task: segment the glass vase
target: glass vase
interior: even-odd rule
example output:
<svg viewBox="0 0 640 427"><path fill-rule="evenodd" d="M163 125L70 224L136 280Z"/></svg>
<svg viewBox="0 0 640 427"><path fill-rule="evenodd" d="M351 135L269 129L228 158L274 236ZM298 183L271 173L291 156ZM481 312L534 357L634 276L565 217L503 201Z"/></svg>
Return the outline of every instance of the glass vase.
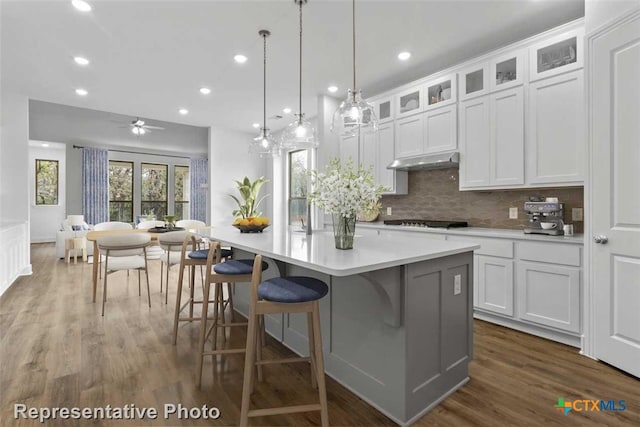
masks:
<svg viewBox="0 0 640 427"><path fill-rule="evenodd" d="M335 243L336 249L353 249L353 243L355 231L356 219L355 211L351 216L344 216L340 214L333 214L333 226Z"/></svg>

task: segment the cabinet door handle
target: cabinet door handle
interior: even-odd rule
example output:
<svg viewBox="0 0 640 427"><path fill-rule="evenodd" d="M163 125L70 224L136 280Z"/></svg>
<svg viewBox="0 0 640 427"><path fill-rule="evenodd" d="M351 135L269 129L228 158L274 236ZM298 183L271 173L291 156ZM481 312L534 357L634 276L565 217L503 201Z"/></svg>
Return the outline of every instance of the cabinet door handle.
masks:
<svg viewBox="0 0 640 427"><path fill-rule="evenodd" d="M594 235L593 238L594 242L598 244L606 244L608 241L608 237L605 235Z"/></svg>

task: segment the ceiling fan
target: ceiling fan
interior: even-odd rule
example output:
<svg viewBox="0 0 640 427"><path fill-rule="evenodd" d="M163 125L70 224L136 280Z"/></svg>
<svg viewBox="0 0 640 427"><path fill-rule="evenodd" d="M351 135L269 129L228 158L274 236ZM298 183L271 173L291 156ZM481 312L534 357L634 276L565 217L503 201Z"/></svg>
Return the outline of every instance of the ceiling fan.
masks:
<svg viewBox="0 0 640 427"><path fill-rule="evenodd" d="M137 136L143 135L154 130L164 130L163 127L148 125L142 120L137 116L136 119L131 122L128 126L131 128L131 132Z"/></svg>

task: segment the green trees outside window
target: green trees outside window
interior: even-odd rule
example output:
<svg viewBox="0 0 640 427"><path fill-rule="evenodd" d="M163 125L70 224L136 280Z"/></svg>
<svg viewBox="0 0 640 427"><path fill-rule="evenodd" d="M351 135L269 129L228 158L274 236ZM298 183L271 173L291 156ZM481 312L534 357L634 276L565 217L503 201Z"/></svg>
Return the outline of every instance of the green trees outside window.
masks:
<svg viewBox="0 0 640 427"><path fill-rule="evenodd" d="M189 205L190 197L189 174L189 166L180 166L176 165L174 168L174 214L177 220L186 219L190 218Z"/></svg>
<svg viewBox="0 0 640 427"><path fill-rule="evenodd" d="M35 195L35 205L57 205L58 203L59 164L57 160L53 160L35 159L35 180L36 184Z"/></svg>
<svg viewBox="0 0 640 427"><path fill-rule="evenodd" d="M141 182L142 186L141 197L141 209L143 214L152 213L156 216L156 218L162 220L164 216L168 214L167 189L168 191L168 166L159 164L141 163Z"/></svg>
<svg viewBox="0 0 640 427"><path fill-rule="evenodd" d="M292 224L307 224L307 206L308 166L308 150L299 150L290 152L288 161L289 171L289 223Z"/></svg>
<svg viewBox="0 0 640 427"><path fill-rule="evenodd" d="M121 161L109 161L109 221L133 222L133 163Z"/></svg>

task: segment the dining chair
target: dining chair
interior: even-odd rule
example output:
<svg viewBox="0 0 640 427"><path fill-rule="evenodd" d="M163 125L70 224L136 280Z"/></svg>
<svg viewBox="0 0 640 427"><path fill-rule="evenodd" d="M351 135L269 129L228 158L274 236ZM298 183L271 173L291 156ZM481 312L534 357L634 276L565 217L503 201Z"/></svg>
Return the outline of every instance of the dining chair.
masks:
<svg viewBox="0 0 640 427"><path fill-rule="evenodd" d="M147 260L160 260L164 254L164 250L160 247L158 241L152 241L151 245L147 249ZM163 221L151 220L146 221L142 221L138 223L137 228L147 230L157 227L164 227L165 223Z"/></svg>
<svg viewBox="0 0 640 427"><path fill-rule="evenodd" d="M161 273L160 288L162 293L163 276L165 275L164 270L166 266L165 295L165 304L168 304L168 295L169 273L172 266L181 264L183 250L182 250L185 239L193 235L191 232L185 230L183 231L174 231L161 234L158 239L160 247L164 252L164 255L160 258L161 264ZM199 240L196 236L196 241Z"/></svg>
<svg viewBox="0 0 640 427"><path fill-rule="evenodd" d="M138 280L139 296L141 293L141 281L140 272L144 269L147 283L148 301L149 307L151 306L150 299L148 271L147 266L146 249L149 245L151 240L149 235L145 233L137 233L133 234L123 234L104 236L97 239L97 242L101 255L104 255L104 276L103 289L102 316L104 316L105 306L107 299L107 291L108 275L114 272L124 270L138 270Z"/></svg>
<svg viewBox="0 0 640 427"><path fill-rule="evenodd" d="M130 230L134 227L129 223L117 221L110 221L106 222L99 223L94 226L94 231L120 230ZM100 265L104 259L104 255L103 257L102 253L97 261ZM102 274L102 269L99 268L100 278ZM93 262L97 262L94 259Z"/></svg>

